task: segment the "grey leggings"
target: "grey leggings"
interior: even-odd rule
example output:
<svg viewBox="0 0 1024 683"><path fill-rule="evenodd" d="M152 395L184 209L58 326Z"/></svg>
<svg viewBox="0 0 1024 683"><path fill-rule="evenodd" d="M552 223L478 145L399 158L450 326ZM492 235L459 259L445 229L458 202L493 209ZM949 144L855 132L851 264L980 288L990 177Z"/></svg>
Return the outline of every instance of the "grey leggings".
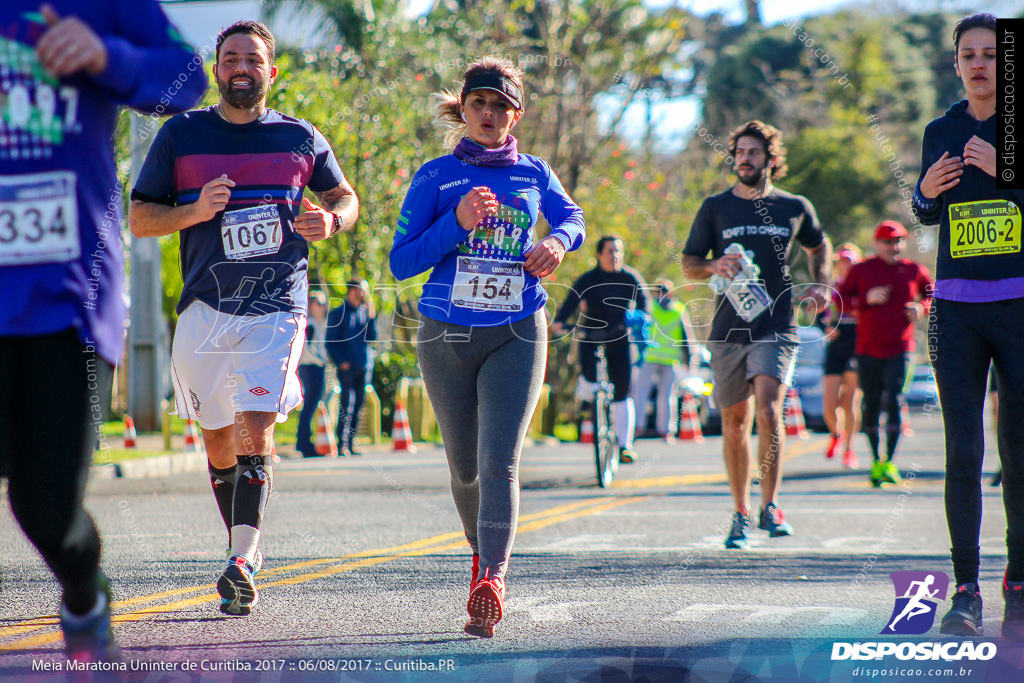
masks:
<svg viewBox="0 0 1024 683"><path fill-rule="evenodd" d="M448 459L454 500L470 545L480 556L481 577L485 569L493 576L504 577L514 539L519 510L519 460L526 433L539 398L545 372L547 349L547 329L542 309L534 315L512 324L494 327L466 327L423 318L418 334L419 362L425 385L439 424Z"/></svg>

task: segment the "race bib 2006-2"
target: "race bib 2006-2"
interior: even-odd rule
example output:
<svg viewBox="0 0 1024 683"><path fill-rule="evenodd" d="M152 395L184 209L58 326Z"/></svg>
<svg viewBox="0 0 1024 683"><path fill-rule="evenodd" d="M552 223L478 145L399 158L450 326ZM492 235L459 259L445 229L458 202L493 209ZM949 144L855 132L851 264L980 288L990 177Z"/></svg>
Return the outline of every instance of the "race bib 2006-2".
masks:
<svg viewBox="0 0 1024 683"><path fill-rule="evenodd" d="M476 258L460 255L457 259L457 266L453 288L452 302L456 306L474 310L515 312L523 310L522 292L525 280L522 262Z"/></svg>
<svg viewBox="0 0 1024 683"><path fill-rule="evenodd" d="M261 205L224 213L221 225L221 235L226 258L233 260L241 260L264 255L277 253L283 241L283 232L277 205Z"/></svg>
<svg viewBox="0 0 1024 683"><path fill-rule="evenodd" d="M0 176L0 266L25 265L74 261L81 255L81 240L79 232L76 195L75 191L76 175L68 170L24 175Z"/></svg>
<svg viewBox="0 0 1024 683"><path fill-rule="evenodd" d="M950 222L950 251L953 258L1019 253L1021 249L1022 239L1021 233L1022 225L1020 208L1015 204L1006 200L989 200L954 204L949 206Z"/></svg>

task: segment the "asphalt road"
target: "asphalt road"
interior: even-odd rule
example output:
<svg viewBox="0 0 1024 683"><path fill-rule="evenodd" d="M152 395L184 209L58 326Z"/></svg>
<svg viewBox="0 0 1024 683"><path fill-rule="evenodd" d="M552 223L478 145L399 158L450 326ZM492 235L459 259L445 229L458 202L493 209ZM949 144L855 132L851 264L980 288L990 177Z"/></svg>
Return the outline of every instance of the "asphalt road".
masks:
<svg viewBox="0 0 1024 683"><path fill-rule="evenodd" d="M261 542L267 561L257 580L262 601L249 618L227 618L218 611L214 583L223 567L226 536L204 474L154 479L92 481L87 502L104 536L104 568L115 584L115 631L130 666L147 670L121 675L131 680L501 680L856 681L859 662L830 660L835 641L877 641L894 607L893 571L951 572L943 501L941 416L918 413L912 418L916 434L903 440L897 462L909 477L902 488L871 489L865 468L851 472L824 458L825 436L788 440L781 507L797 532L792 538L771 539L757 530L747 552L723 549L731 506L722 466L720 437L697 443L638 442L639 462L622 467L612 490L595 487L590 447L575 444L531 446L523 455L521 518L508 580L506 616L490 641L464 635L470 557L451 501L443 450L427 446L413 454L371 453L359 458L284 461L275 467L275 489ZM38 671L62 663L54 615L59 598L54 582L3 506L0 510L0 678L59 680L63 674ZM998 587L1006 559L1001 489L985 487L981 587L987 606L986 630L1000 650L994 661L966 664L977 671L929 680L1024 680L1022 648L997 639L1003 607ZM942 641L936 627L916 640ZM989 447L987 471L995 468L994 444Z"/></svg>

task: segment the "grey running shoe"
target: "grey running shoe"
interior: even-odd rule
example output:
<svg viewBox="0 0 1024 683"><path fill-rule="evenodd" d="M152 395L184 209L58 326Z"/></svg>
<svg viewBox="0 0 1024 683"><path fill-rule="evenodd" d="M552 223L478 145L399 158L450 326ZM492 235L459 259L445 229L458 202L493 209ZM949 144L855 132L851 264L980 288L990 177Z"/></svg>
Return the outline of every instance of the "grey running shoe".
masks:
<svg viewBox="0 0 1024 683"><path fill-rule="evenodd" d="M248 615L260 599L253 580L254 568L243 556L234 556L229 559L228 565L217 582L217 590L221 598L220 610L226 614L238 616Z"/></svg>
<svg viewBox="0 0 1024 683"><path fill-rule="evenodd" d="M1024 640L1024 582L1008 582L1004 575L1003 588L1003 595L1005 604L1002 628L1002 634L1005 639L1012 641Z"/></svg>
<svg viewBox="0 0 1024 683"><path fill-rule="evenodd" d="M98 599L102 604L100 613L86 617L78 617L71 614L62 602L60 610L60 623L65 643L65 651L68 659L77 663L106 662L118 661L120 657L120 650L114 639L111 624L111 593L108 581L101 574Z"/></svg>
<svg viewBox="0 0 1024 683"><path fill-rule="evenodd" d="M948 635L969 636L978 636L983 634L982 610L983 604L981 595L975 583L967 583L958 587L956 591L951 598L951 608L943 618L940 627L940 633Z"/></svg>
<svg viewBox="0 0 1024 683"><path fill-rule="evenodd" d="M759 529L768 531L771 537L791 536L794 532L793 528L789 523L785 521L782 511L778 509L774 503L769 503L767 506L761 509L759 517Z"/></svg>
<svg viewBox="0 0 1024 683"><path fill-rule="evenodd" d="M749 545L747 533L747 528L750 524L750 520L748 516L740 512L734 512L732 519L732 526L728 537L725 542L725 549L747 549Z"/></svg>

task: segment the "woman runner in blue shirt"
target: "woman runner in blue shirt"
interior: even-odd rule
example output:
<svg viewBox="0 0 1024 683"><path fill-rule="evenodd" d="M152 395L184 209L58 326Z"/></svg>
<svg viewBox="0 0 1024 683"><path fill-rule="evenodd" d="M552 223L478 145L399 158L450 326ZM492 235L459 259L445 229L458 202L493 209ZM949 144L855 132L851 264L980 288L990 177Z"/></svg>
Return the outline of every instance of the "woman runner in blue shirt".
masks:
<svg viewBox="0 0 1024 683"><path fill-rule="evenodd" d="M419 302L418 354L425 385L438 420L450 467L453 496L474 556L466 632L481 637L492 637L494 625L501 619L507 568L519 512L519 460L526 433L539 398L546 365L547 335L544 305L548 296L539 281L559 266L566 252L580 248L585 232L583 212L569 197L546 162L519 152L511 131L523 114L522 72L506 59L482 58L466 69L460 95L446 91L437 96L436 122L449 130L444 140L454 153L429 161L416 173L404 202L390 257L391 270L399 280L433 269ZM533 231L541 213L552 227L549 235L538 242Z"/></svg>

